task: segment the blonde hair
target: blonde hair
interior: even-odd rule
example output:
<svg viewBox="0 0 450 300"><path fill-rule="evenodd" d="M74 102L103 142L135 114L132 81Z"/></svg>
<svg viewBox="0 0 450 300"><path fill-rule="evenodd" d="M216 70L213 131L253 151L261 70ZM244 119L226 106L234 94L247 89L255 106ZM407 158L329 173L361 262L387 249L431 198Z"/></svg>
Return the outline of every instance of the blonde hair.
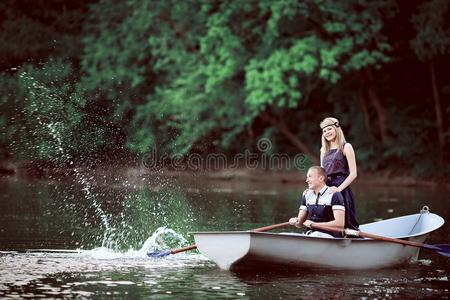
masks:
<svg viewBox="0 0 450 300"><path fill-rule="evenodd" d="M331 117L327 117L320 123L320 127L322 130L326 127L330 126L334 127L334 128L336 132L336 137L338 145L338 150L342 151L343 153L345 143L346 143L345 137L343 132L339 124L339 123L338 119ZM327 152L330 150L330 142L328 142L324 137L322 132L321 141L321 147L320 151L322 155L322 156Z"/></svg>

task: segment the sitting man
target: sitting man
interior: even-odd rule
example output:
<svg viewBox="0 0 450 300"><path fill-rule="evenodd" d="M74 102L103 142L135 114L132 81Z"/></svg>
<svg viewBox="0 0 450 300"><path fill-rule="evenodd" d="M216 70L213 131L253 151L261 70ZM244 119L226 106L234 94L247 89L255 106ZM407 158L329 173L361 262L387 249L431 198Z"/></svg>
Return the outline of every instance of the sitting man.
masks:
<svg viewBox="0 0 450 300"><path fill-rule="evenodd" d="M340 192L335 192L333 193L325 183L326 177L325 170L319 166L311 166L308 171L306 180L309 190L303 195L299 212L298 217L294 217L289 220L289 224L300 227L302 223L305 227L312 229L311 224L313 227L315 223L320 223L329 227L333 227L340 230L344 230L345 218L345 212L344 199ZM315 230L309 230L306 234L311 236L322 237L341 237L341 235L331 232Z"/></svg>

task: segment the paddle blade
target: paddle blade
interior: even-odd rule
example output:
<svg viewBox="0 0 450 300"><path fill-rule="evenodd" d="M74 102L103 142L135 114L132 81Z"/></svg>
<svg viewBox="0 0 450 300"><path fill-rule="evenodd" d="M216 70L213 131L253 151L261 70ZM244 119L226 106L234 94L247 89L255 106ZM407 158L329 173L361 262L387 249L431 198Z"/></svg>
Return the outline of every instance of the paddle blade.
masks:
<svg viewBox="0 0 450 300"><path fill-rule="evenodd" d="M435 245L423 244L423 247L427 249L433 250L442 255L450 258L450 245L448 244L437 244Z"/></svg>
<svg viewBox="0 0 450 300"><path fill-rule="evenodd" d="M172 252L171 250L164 250L166 251L151 252L147 253L147 256L154 258L161 258L169 255L173 253Z"/></svg>
<svg viewBox="0 0 450 300"><path fill-rule="evenodd" d="M439 250L437 252L442 255L450 258L450 245L446 244L436 244L438 245L433 245L439 248Z"/></svg>

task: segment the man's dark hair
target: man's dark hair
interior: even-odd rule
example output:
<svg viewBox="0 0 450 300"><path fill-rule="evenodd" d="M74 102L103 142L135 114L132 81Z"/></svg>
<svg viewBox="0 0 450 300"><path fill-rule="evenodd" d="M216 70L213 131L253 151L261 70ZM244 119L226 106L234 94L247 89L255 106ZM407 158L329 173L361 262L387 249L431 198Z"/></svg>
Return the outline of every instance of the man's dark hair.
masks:
<svg viewBox="0 0 450 300"><path fill-rule="evenodd" d="M327 176L324 168L320 166L312 166L308 169L311 170L316 170L319 176L323 176L325 180Z"/></svg>

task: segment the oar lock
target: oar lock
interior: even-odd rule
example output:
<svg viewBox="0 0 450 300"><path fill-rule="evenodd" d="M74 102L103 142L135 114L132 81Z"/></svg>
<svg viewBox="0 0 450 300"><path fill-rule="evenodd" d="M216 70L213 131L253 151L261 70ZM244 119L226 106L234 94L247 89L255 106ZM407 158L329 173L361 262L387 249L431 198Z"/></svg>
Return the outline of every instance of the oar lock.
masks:
<svg viewBox="0 0 450 300"><path fill-rule="evenodd" d="M424 207L420 210L420 214L422 214L427 213L428 215L429 211L429 207L427 206L422 206Z"/></svg>

